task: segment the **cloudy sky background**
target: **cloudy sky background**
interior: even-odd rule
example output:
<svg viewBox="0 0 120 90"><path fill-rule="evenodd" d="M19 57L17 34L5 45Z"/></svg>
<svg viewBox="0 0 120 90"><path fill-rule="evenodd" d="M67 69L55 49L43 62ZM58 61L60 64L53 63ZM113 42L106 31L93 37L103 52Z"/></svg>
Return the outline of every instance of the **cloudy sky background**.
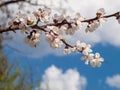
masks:
<svg viewBox="0 0 120 90"><path fill-rule="evenodd" d="M69 42L75 44L75 43L78 39L84 42L89 43L93 45L100 43L104 44L104 45L108 43L118 47L120 46L120 40L119 36L120 30L119 31L120 26L115 18L111 18L95 31L96 32L90 33L85 33L85 27L83 27L80 31L76 32L74 36L68 36L67 39ZM117 1L109 0L101 1L91 0L88 5L88 0L69 0L66 2L63 0L55 0L57 1L52 1L53 2L52 7L54 6L54 8L57 7L55 8L59 7L59 2L63 3L61 5L62 8L64 8L69 11L69 15L73 15L76 13L74 12L79 12L83 17L88 18L95 17L95 15L98 9L100 8L104 8L107 14L109 14L114 13L119 11L119 9L120 1L118 0ZM32 48L32 49L23 43L23 39L24 36L19 33L16 34L12 33L11 33L14 38L13 37L13 42L9 41L11 42L3 43L8 45L11 47L13 47L19 51L24 53L29 56L32 54L33 57L37 57L46 55L47 54L52 54L50 53L56 54L56 53L61 55L63 53L58 53L62 51L58 50L52 50L46 42L44 36L43 36L39 45L37 48ZM46 2L38 2L43 4L45 3L49 6L51 6L51 1L43 0ZM40 50L44 47L47 47L42 51L44 52L40 53ZM72 12L70 12L71 10L72 8ZM19 38L20 37L21 37L23 38ZM13 7L12 5L11 7ZM15 43L17 44L14 44ZM22 48L24 49L21 49Z"/></svg>
<svg viewBox="0 0 120 90"><path fill-rule="evenodd" d="M4 46L5 44L4 50L11 60L15 58L19 58L22 66L26 67L27 63L29 62L31 66L34 70L37 67L41 68L40 74L43 78L42 86L43 90L47 90L45 89L50 87L50 90L84 90L82 89L89 90L100 90L120 90L120 72L119 67L120 59L119 55L120 51L120 25L115 18L111 18L106 22L94 32L92 33L85 33L84 29L85 27L81 30L77 32L76 32L74 36L67 36L67 40L71 43L75 43L75 41L79 39L79 40L92 44L93 48L93 50L97 52L97 51L101 53L101 54L105 59L109 63L104 63L102 67L94 69L89 66L84 65L84 62L81 62L79 59L81 55L75 54L69 55L67 56L62 54L62 50L55 50L51 49L44 39L44 35L42 38L40 44L37 48L32 48L27 45L23 43L23 36L19 33L16 34L12 33L10 34L14 37L12 41L8 41L8 40L3 43ZM120 11L120 0L70 0L66 0L67 2L63 0L53 0L52 3L52 7L58 7L59 5L58 1L59 2L61 1L62 8L66 8L69 11L73 10L72 11L76 12L80 12L80 14L86 18L96 17L95 16L96 11L100 8L104 8L106 12L106 14L110 14L113 13ZM38 3L46 3L47 5L51 5L51 1L45 0ZM35 78L39 77L39 73L38 75L35 75ZM68 14L73 15L73 13L69 12L70 13ZM46 82L48 85L46 88ZM70 10L68 9L71 8ZM55 86L53 85L56 84Z"/></svg>

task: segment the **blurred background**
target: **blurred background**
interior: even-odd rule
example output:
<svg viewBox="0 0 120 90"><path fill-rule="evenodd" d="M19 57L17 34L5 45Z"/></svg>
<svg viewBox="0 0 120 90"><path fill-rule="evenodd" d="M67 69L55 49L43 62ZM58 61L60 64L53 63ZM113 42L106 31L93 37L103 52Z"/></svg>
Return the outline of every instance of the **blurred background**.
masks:
<svg viewBox="0 0 120 90"><path fill-rule="evenodd" d="M62 49L51 49L49 45L45 40L44 34L42 37L40 43L36 48L32 48L27 45L23 42L24 35L22 35L18 30L16 33L12 32L8 32L0 34L0 90L97 90L120 90L120 69L119 71L120 63L120 36L119 37L120 29L120 25L115 18L111 18L106 22L93 33L85 33L85 24L81 30L76 32L73 36L66 36L68 43L74 44L78 40L89 43L93 46L93 52L100 52L105 61L102 66L103 67L97 68L93 68L89 65L85 65L80 59L81 55L77 53L73 53L69 55L64 55ZM104 8L107 14L111 14L120 11L120 1L118 0L115 1L111 0L55 0L0 0L0 27L7 27L9 22L16 14L16 13L20 11L29 14L38 9L39 8L51 8L51 16L55 14L55 13L60 14L68 15L72 17L78 12L85 18L91 18L96 16L96 13L99 8Z"/></svg>

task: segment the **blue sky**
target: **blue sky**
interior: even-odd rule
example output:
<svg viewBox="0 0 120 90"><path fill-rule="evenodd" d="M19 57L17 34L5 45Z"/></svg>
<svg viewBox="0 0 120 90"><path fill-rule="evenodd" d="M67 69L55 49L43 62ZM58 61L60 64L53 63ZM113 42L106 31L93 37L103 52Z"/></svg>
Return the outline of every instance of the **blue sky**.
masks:
<svg viewBox="0 0 120 90"><path fill-rule="evenodd" d="M70 87L76 87L76 85L74 85L79 83L79 82L83 82L80 86L80 90L84 89L81 87L85 87L85 90L120 90L120 69L119 71L120 63L120 35L119 37L120 31L120 25L114 18L110 19L93 33L88 33L86 34L84 30L78 32L72 37L67 36L67 40L70 42L74 42L79 39L80 40L92 44L93 48L92 48L94 52L100 52L101 56L103 57L105 61L100 68L93 68L89 65L85 65L83 61L80 60L81 54L74 53L69 55L63 55L60 50L54 50L50 49L49 45L45 42L43 38L42 39L40 45L36 48L33 49L28 46L24 44L22 40L23 38L20 33L14 34L15 33L10 34L14 37L12 41L5 41L3 45L5 45L4 48L5 54L9 57L10 61L14 61L13 62L17 59L24 70L28 70L30 67L32 68L33 76L35 79L39 78L43 76L48 80L55 80L58 82L65 82L69 83L70 81L65 78L69 77L69 73L74 76L78 75L78 79L74 78L73 82L76 84L72 84L73 86ZM91 3L89 0L67 0L70 2L66 4L64 2L63 5L64 9L68 6L72 8L75 12L80 12L81 14L87 18L92 17L94 17L96 12L99 8L105 8L106 12L108 14L116 12L120 10L120 0L115 0L117 1L111 0L91 0ZM55 75L60 75L60 81L57 76L55 79L51 76L55 76L50 74L51 70L52 72L54 71L59 72ZM61 84L61 88L62 87L68 88L70 84L66 85L67 87ZM46 81L43 77L43 86ZM57 1L60 2L57 0L53 3L56 5ZM73 90L77 90L79 89L70 89ZM53 82L51 81L51 83L55 83ZM68 71L72 70L71 71L71 72ZM89 1L89 5L88 2L88 1Z"/></svg>
<svg viewBox="0 0 120 90"><path fill-rule="evenodd" d="M110 87L106 82L106 78L109 77L111 77L117 74L120 74L119 66L120 60L119 62L120 56L119 57L120 49L120 48L115 47L109 44L105 45L98 44L94 46L93 50L95 51L99 51L103 57L104 57L105 61L101 67L99 68L93 68L89 65L85 65L83 61L80 60L80 54L72 54L64 56L48 55L45 56L41 58L31 58L24 56L20 55L16 57L16 54L9 54L16 52L11 48L5 48L5 51L11 61L15 61L17 59L20 63L22 67L23 68L27 70L30 66L31 67L34 74L34 78L40 78L44 73L44 71L52 65L54 65L58 68L62 69L63 71L64 72L69 69L76 69L82 76L86 77L87 81L87 85L85 90L96 90L97 87L97 90L118 90L120 89ZM105 62L107 61L108 63Z"/></svg>

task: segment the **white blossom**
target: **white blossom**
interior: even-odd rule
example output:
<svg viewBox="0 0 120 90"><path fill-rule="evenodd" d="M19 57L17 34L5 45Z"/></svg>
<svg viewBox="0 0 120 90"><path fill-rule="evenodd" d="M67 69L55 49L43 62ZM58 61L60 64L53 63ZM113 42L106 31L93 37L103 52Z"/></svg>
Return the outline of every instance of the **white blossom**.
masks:
<svg viewBox="0 0 120 90"><path fill-rule="evenodd" d="M91 45L90 44L86 45L84 48L83 46L84 50L83 48L82 52L85 56L86 55L87 55L92 52Z"/></svg>
<svg viewBox="0 0 120 90"><path fill-rule="evenodd" d="M63 25L59 28L59 32L62 36L64 33L65 32L66 32L68 28L68 25L66 24L64 25Z"/></svg>
<svg viewBox="0 0 120 90"><path fill-rule="evenodd" d="M65 33L65 34L69 35L73 35L75 32L76 29L77 31L77 26L75 24L71 24L67 25L69 24L65 24L63 25L59 28L54 31L58 30L57 31L57 33L62 34L63 34L64 31Z"/></svg>
<svg viewBox="0 0 120 90"><path fill-rule="evenodd" d="M77 51L76 47L69 48L71 49L71 52L76 52Z"/></svg>
<svg viewBox="0 0 120 90"><path fill-rule="evenodd" d="M94 58L94 54L90 53L92 54L85 55L81 57L81 60L85 60L85 64L87 64L88 65L90 60L93 60Z"/></svg>
<svg viewBox="0 0 120 90"><path fill-rule="evenodd" d="M65 19L68 21L66 22L71 22L72 21L70 16L66 16Z"/></svg>
<svg viewBox="0 0 120 90"><path fill-rule="evenodd" d="M95 59L94 59L90 61L90 63L92 67L97 67L95 66L100 67L101 66L101 62L99 60Z"/></svg>
<svg viewBox="0 0 120 90"><path fill-rule="evenodd" d="M64 54L70 54L71 53L71 49L69 48L65 48L63 51Z"/></svg>
<svg viewBox="0 0 120 90"><path fill-rule="evenodd" d="M16 17L11 20L8 24L13 27L17 27L22 30L20 31L23 33L24 33L28 31L31 31L30 28L31 25L35 25L37 21L35 17L33 16L35 15L27 15L20 12L18 13L17 13Z"/></svg>
<svg viewBox="0 0 120 90"><path fill-rule="evenodd" d="M61 47L63 43L60 38L56 38L53 40L54 41L50 43L50 46L53 48L60 48Z"/></svg>
<svg viewBox="0 0 120 90"><path fill-rule="evenodd" d="M97 66L97 62L96 59L94 59L90 61L90 63L92 67L96 67Z"/></svg>
<svg viewBox="0 0 120 90"><path fill-rule="evenodd" d="M73 19L80 21L84 20L84 18L79 14L81 13L76 13L75 18Z"/></svg>
<svg viewBox="0 0 120 90"><path fill-rule="evenodd" d="M55 35L54 31L49 31L51 32L47 32L46 35L46 39L49 43L52 48L60 48L62 45L63 44L61 40L63 38L61 36Z"/></svg>
<svg viewBox="0 0 120 90"><path fill-rule="evenodd" d="M77 25L76 26L76 27L78 30L82 28L82 23L80 22L84 20L84 18L79 14L81 13L76 13L74 20Z"/></svg>
<svg viewBox="0 0 120 90"><path fill-rule="evenodd" d="M26 14L22 14L20 11L19 13L17 13L15 18L14 18L9 22L8 23L9 25L14 27L15 26L19 26L19 25L21 22L26 23L25 16L26 18Z"/></svg>
<svg viewBox="0 0 120 90"><path fill-rule="evenodd" d="M36 39L30 40L29 45L32 47L36 47L39 42L39 39L37 37Z"/></svg>
<svg viewBox="0 0 120 90"><path fill-rule="evenodd" d="M33 30L30 34L29 36L25 37L24 42L28 44L32 47L37 47L35 46L39 43L40 39L41 33L42 32Z"/></svg>
<svg viewBox="0 0 120 90"><path fill-rule="evenodd" d="M46 11L48 10L44 10L40 8L40 9L37 10L33 12L34 16L40 19L41 22L47 22L47 21L49 18L49 12Z"/></svg>
<svg viewBox="0 0 120 90"><path fill-rule="evenodd" d="M104 60L100 55L99 53L95 53L95 59L96 59L101 62L105 61Z"/></svg>
<svg viewBox="0 0 120 90"><path fill-rule="evenodd" d="M87 47L86 46L86 43L82 43L78 40L76 43L76 46L77 50L78 50L82 52L83 48Z"/></svg>
<svg viewBox="0 0 120 90"><path fill-rule="evenodd" d="M98 8L97 15L100 15L97 17L100 17L104 15L105 13L105 12L104 8L100 8L99 10Z"/></svg>
<svg viewBox="0 0 120 90"><path fill-rule="evenodd" d="M95 57L96 59L100 58L100 54L99 53L95 53Z"/></svg>
<svg viewBox="0 0 120 90"><path fill-rule="evenodd" d="M76 44L76 48L77 50L82 52L82 54L87 55L91 52L92 52L91 47L91 45L90 44L82 43L79 41L77 41Z"/></svg>
<svg viewBox="0 0 120 90"><path fill-rule="evenodd" d="M54 26L47 26L47 28L53 31L54 31L54 33L61 35L63 34L63 29L58 28L60 27Z"/></svg>
<svg viewBox="0 0 120 90"><path fill-rule="evenodd" d="M105 60L101 57L99 53L95 53L94 59L90 60L90 63L92 67L96 67L96 66L100 67L102 62Z"/></svg>
<svg viewBox="0 0 120 90"><path fill-rule="evenodd" d="M28 30L27 19L26 17L28 16L25 14L23 14L19 12L16 16L16 17L11 20L8 24L13 27L17 27L22 30L20 31L23 33L27 31Z"/></svg>
<svg viewBox="0 0 120 90"><path fill-rule="evenodd" d="M32 40L27 37L25 39L24 37L24 42L28 44L32 47L36 47L37 43L38 45L39 39L37 38Z"/></svg>
<svg viewBox="0 0 120 90"><path fill-rule="evenodd" d="M85 60L85 64L87 64L88 65L90 61L90 65L93 67L97 67L95 66L100 67L102 63L104 60L100 55L99 53L94 53L96 54L91 53L90 54L82 56L81 59L81 60Z"/></svg>
<svg viewBox="0 0 120 90"><path fill-rule="evenodd" d="M87 32L92 32L96 30L101 24L107 20L107 19L102 17L105 13L105 12L104 8L100 8L97 12L96 14L98 19L96 20L91 21L85 30Z"/></svg>
<svg viewBox="0 0 120 90"><path fill-rule="evenodd" d="M59 34L60 32L62 35L64 30L66 34L69 35L73 35L77 29L78 30L81 29L82 25L81 22L81 18L78 14L74 19L69 18L71 17L69 16L64 17L63 15L58 16L56 13L53 18L54 23L60 23L65 21L66 22L63 26L62 24L59 29L58 28ZM71 24L71 22L72 22L72 23Z"/></svg>
<svg viewBox="0 0 120 90"><path fill-rule="evenodd" d="M71 28L68 29L64 32L68 35L73 35L75 32L75 30Z"/></svg>
<svg viewBox="0 0 120 90"><path fill-rule="evenodd" d="M75 32L76 31L80 29L81 29L82 25L81 23L82 19L81 21L81 16L78 14L75 15L77 16L73 19L72 19L68 16L67 15L66 19L68 23L69 24L66 24L67 29L65 29L65 33L69 35L73 35ZM71 24L71 22L72 22L72 23Z"/></svg>
<svg viewBox="0 0 120 90"><path fill-rule="evenodd" d="M21 21L21 23L19 25L20 30L21 28L21 33L29 32L33 29L29 26L35 25L37 21L38 20L34 17L36 16L30 15L28 16L27 16L23 18L25 20Z"/></svg>
<svg viewBox="0 0 120 90"><path fill-rule="evenodd" d="M52 42L54 37L53 37L52 33L46 32L46 39L49 43Z"/></svg>
<svg viewBox="0 0 120 90"><path fill-rule="evenodd" d="M105 18L101 18L98 20L100 23L101 24L107 21L107 19Z"/></svg>
<svg viewBox="0 0 120 90"><path fill-rule="evenodd" d="M57 14L54 14L53 20L56 20L53 22L57 23L55 22L60 23L65 19L63 15L58 16L60 15Z"/></svg>
<svg viewBox="0 0 120 90"><path fill-rule="evenodd" d="M93 23L89 24L85 30L87 32L92 32L96 30L100 25L100 22L98 21L94 21Z"/></svg>
<svg viewBox="0 0 120 90"><path fill-rule="evenodd" d="M69 54L73 52L76 52L76 47L66 47L68 48L64 48L63 53L65 54Z"/></svg>
<svg viewBox="0 0 120 90"><path fill-rule="evenodd" d="M77 19L76 24L77 24L76 29L78 29L78 30L82 28L82 24L80 20L79 22Z"/></svg>
<svg viewBox="0 0 120 90"><path fill-rule="evenodd" d="M74 19L70 19L72 18L69 16L68 16L65 18L69 24L70 23L73 22L71 25L71 27L73 30L77 30L81 29L82 25L81 21L84 20L79 13L77 13Z"/></svg>

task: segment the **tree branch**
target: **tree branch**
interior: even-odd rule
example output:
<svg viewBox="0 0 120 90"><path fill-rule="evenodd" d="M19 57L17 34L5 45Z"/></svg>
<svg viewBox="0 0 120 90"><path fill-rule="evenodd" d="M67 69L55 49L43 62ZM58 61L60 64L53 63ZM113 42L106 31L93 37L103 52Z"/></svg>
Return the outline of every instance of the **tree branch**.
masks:
<svg viewBox="0 0 120 90"><path fill-rule="evenodd" d="M0 4L0 7L6 6L10 4L21 2L25 2L27 0L14 0L12 1L7 1Z"/></svg>
<svg viewBox="0 0 120 90"><path fill-rule="evenodd" d="M0 28L0 33L11 31L14 31L19 30L19 27L8 27L6 28Z"/></svg>
<svg viewBox="0 0 120 90"><path fill-rule="evenodd" d="M100 17L103 18L108 18L116 16L116 15L120 13L118 12L116 12L116 13L104 16ZM96 16L95 18L87 19L80 22L86 22L93 21L98 19Z"/></svg>
<svg viewBox="0 0 120 90"><path fill-rule="evenodd" d="M62 26L62 25L74 23L75 22L68 22L65 20L64 20L60 23L50 23L45 25L39 26L35 25L30 27L43 30L46 28L48 27L46 26ZM19 30L19 27L7 27L5 28L0 28L0 33L11 31L14 31ZM96 17L94 17L96 18L86 19L80 22L85 23L90 23L88 22L93 21L99 19ZM120 13L118 12L113 14L112 14L101 17L102 18L107 18L114 17ZM46 32L46 31L45 30L45 32Z"/></svg>
<svg viewBox="0 0 120 90"><path fill-rule="evenodd" d="M14 0L12 1L7 1L0 4L0 7L6 6L12 4L20 2L24 2L34 6L43 6L47 8L48 7L42 4L34 3L29 2L31 1L21 0Z"/></svg>

